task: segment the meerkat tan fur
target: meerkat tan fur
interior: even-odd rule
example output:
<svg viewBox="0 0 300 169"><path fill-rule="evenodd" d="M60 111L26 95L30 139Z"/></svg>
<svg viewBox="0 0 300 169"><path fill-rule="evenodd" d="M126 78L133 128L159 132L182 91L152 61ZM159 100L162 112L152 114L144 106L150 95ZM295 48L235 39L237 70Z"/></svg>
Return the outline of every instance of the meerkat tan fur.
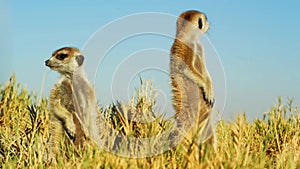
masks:
<svg viewBox="0 0 300 169"><path fill-rule="evenodd" d="M175 39L171 49L170 72L173 97L173 106L175 110L175 118L178 127L183 127L185 131L189 131L193 126L191 125L196 125L198 130L199 136L198 143L209 142L214 144L215 140L213 132L212 123L210 117L214 101L214 95L212 81L205 64L204 52L199 39L202 34L206 33L209 28L209 24L205 15L198 11L186 11L179 16L177 22L176 39Z"/></svg>
<svg viewBox="0 0 300 169"><path fill-rule="evenodd" d="M92 139L97 142L98 140L98 129L96 124L97 114L97 105L94 90L87 79L83 67L84 57L80 51L76 48L70 47L66 47L57 50L53 53L51 58L45 61L46 66L60 73L61 77L60 78L51 91L50 98L50 121L51 125L50 130L50 145L52 156L55 156L59 151L59 143L62 137L67 134L69 138L73 141L75 145L81 145L87 139Z"/></svg>

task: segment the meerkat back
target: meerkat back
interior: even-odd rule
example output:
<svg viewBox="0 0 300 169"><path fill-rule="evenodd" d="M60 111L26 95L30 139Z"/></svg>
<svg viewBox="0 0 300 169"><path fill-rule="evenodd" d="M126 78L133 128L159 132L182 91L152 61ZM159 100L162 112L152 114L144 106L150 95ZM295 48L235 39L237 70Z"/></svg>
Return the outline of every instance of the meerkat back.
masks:
<svg viewBox="0 0 300 169"><path fill-rule="evenodd" d="M198 11L186 11L179 16L177 22L176 39L175 39L171 49L170 60L170 72L173 95L173 106L175 110L175 118L178 127L188 132L192 129L198 131L198 143L209 142L215 145L215 141L211 120L211 113L214 101L214 98L212 82L208 71L205 64L203 48L199 42L199 38L202 34L206 33L209 28L209 24L205 15Z"/></svg>

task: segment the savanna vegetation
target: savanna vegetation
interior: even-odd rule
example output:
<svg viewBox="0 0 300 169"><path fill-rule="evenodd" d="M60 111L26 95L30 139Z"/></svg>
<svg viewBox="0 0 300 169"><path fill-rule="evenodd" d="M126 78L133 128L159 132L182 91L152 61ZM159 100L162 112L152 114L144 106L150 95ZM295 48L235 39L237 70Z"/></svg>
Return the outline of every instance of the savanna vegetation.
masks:
<svg viewBox="0 0 300 169"><path fill-rule="evenodd" d="M300 168L300 116L298 107L293 105L293 99L288 99L284 102L280 97L277 104L273 105L268 112L265 113L262 119L255 119L250 122L244 114L238 115L234 121L230 122L220 121L217 126L216 130L216 134L218 138L217 149L212 148L204 145L198 145L194 142L190 140L184 140L172 149L161 154L143 158L131 158L119 156L88 144L83 147L79 148L71 144L64 144L64 139L61 140L61 145L62 153L57 156L57 165L53 166L43 160L49 149L47 142L50 134L48 129L49 121L48 98L40 98L37 94L30 92L19 83L16 82L15 74L10 79L7 83L0 86L0 168L108 168L202 168ZM167 120L163 120L162 116L158 116L151 124L145 124L143 125L130 123L121 112L114 111L116 103L106 107L100 107L99 111L115 129L120 131L125 135L130 135L136 137L145 137L149 135L158 135L169 126L173 123ZM130 102L139 110L155 110L155 95L150 83L144 82L133 98Z"/></svg>

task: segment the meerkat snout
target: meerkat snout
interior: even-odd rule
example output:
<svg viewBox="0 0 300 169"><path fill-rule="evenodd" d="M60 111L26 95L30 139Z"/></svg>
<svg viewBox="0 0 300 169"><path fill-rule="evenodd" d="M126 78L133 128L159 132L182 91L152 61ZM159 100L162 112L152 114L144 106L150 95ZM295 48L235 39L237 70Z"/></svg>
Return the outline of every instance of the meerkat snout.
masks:
<svg viewBox="0 0 300 169"><path fill-rule="evenodd" d="M46 60L45 63L46 66L49 66L49 60Z"/></svg>

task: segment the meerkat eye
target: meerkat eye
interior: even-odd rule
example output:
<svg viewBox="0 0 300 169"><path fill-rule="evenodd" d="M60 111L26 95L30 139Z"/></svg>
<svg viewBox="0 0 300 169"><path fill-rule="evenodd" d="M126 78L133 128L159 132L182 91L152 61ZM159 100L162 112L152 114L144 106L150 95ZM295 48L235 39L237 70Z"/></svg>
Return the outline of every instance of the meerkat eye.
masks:
<svg viewBox="0 0 300 169"><path fill-rule="evenodd" d="M199 30L200 29L204 28L203 27L203 23L201 18L199 18L198 23Z"/></svg>
<svg viewBox="0 0 300 169"><path fill-rule="evenodd" d="M67 57L69 56L66 54L59 54L55 57L59 60L63 60Z"/></svg>

